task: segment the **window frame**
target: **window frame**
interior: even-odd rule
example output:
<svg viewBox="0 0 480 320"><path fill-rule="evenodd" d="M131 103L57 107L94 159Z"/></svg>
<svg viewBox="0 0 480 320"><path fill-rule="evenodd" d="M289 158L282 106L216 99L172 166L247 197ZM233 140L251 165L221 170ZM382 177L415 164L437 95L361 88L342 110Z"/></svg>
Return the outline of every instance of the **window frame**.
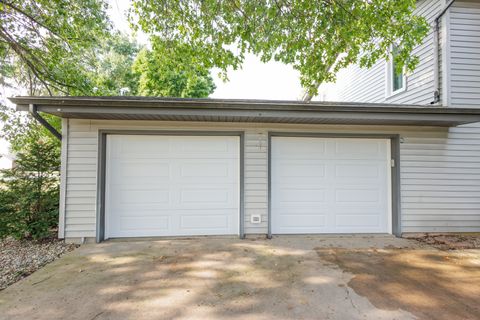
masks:
<svg viewBox="0 0 480 320"><path fill-rule="evenodd" d="M386 63L386 98L390 98L399 94L403 92L407 91L407 81L406 70L405 65L402 69L402 81L403 85L400 89L394 90L393 85L394 87L394 82L393 78L394 74L394 71L393 66L394 68L393 53L394 47L393 44L390 48L390 58Z"/></svg>

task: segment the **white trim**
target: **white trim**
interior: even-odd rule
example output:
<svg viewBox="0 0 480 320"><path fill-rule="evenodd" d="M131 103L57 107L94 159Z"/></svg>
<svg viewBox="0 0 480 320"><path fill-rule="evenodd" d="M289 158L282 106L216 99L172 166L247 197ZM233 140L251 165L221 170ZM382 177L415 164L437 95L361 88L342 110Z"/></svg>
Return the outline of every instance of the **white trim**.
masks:
<svg viewBox="0 0 480 320"><path fill-rule="evenodd" d="M439 45L442 53L441 70L441 80L442 82L440 96L440 104L444 106L451 106L451 96L450 92L451 88L451 75L450 77L451 69L451 54L450 27L451 18L450 10L447 10L441 20L441 25L442 41ZM445 5L449 2L446 0L444 4Z"/></svg>
<svg viewBox="0 0 480 320"><path fill-rule="evenodd" d="M387 173L387 210L388 208L387 217L388 234L393 234L393 211L392 188L392 165L400 165L395 163L394 164L394 160L392 156L391 147L391 139L386 139L387 141L387 169L386 167Z"/></svg>
<svg viewBox="0 0 480 320"><path fill-rule="evenodd" d="M60 189L59 212L58 238L63 239L65 238L65 222L66 200L67 184L68 146L68 140L69 122L68 118L62 118L62 127L61 156L60 181Z"/></svg>
<svg viewBox="0 0 480 320"><path fill-rule="evenodd" d="M109 239L110 231L110 216L108 213L107 203L108 204L110 200L110 189L108 186L110 183L111 176L110 175L110 167L107 159L111 159L111 143L109 143L111 136L107 134L105 138L105 157L104 161L105 165L104 174L105 179L104 198L104 237L103 241Z"/></svg>
<svg viewBox="0 0 480 320"><path fill-rule="evenodd" d="M385 74L386 78L385 84L386 83L385 97L388 99L393 97L403 92L407 91L407 84L406 67L404 66L402 71L403 77L403 84L402 88L397 90L393 90L393 83L392 79L393 73L393 57L390 53L390 58L386 63L386 70ZM391 47L391 51L393 50Z"/></svg>

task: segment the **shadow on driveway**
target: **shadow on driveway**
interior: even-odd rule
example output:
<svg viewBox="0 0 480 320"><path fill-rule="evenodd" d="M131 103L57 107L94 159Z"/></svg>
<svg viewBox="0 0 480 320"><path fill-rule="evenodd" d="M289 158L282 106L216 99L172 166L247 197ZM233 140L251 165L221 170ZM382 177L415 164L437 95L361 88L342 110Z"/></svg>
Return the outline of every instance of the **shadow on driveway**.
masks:
<svg viewBox="0 0 480 320"><path fill-rule="evenodd" d="M424 318L433 319L468 319L478 315L479 277L479 252L456 259L455 255L464 253L446 253L418 245L408 240L389 237L308 237L295 236L275 238L271 240L248 240L203 238L197 239L124 242L111 242L83 246L0 293L0 319L246 319L405 319Z"/></svg>

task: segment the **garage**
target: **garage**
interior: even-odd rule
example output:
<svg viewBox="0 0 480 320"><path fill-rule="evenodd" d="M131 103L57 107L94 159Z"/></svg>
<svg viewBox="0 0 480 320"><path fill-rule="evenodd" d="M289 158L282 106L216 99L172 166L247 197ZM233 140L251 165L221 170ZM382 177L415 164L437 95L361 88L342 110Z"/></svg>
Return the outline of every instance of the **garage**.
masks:
<svg viewBox="0 0 480 320"><path fill-rule="evenodd" d="M239 235L240 207L240 136L192 135L134 135L108 134L106 138L105 165L105 238L134 237L207 235Z"/></svg>
<svg viewBox="0 0 480 320"><path fill-rule="evenodd" d="M391 171L390 139L360 138L304 137L285 136L271 136L271 233L276 234L346 233L392 233Z"/></svg>

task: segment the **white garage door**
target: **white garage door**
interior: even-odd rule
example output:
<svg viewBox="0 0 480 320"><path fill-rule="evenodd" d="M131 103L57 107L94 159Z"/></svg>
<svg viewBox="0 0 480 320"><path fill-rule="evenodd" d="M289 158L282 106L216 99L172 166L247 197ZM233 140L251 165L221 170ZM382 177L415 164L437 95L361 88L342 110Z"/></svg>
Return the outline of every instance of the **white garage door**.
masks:
<svg viewBox="0 0 480 320"><path fill-rule="evenodd" d="M272 191L271 207L272 219L272 234L327 233L391 233L390 168L390 141L386 139L315 138L295 137L272 137L271 181Z"/></svg>
<svg viewBox="0 0 480 320"><path fill-rule="evenodd" d="M170 136L138 135L107 135L105 213L105 237L178 236L239 234L239 137L213 136Z"/></svg>

